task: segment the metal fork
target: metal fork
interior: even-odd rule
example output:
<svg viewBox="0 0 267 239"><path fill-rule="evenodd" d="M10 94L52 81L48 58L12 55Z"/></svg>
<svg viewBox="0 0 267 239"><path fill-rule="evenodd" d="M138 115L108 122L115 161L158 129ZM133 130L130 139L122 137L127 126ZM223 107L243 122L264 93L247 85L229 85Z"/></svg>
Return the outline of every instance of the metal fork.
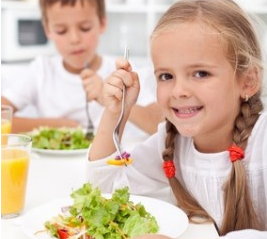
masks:
<svg viewBox="0 0 267 239"><path fill-rule="evenodd" d="M90 116L89 111L88 103L87 99L87 95L85 95L85 106L87 121L88 124L87 125L86 133L85 134L85 138L89 140L92 140L94 134L94 130L93 123ZM87 69L89 68L89 64L87 61L85 64L85 68Z"/></svg>
<svg viewBox="0 0 267 239"><path fill-rule="evenodd" d="M113 132L113 138L114 144L121 160L123 160L123 157L121 152L121 150L122 152L119 138L119 134L121 123L124 115L125 105L125 101L126 87L123 83L122 94L122 98L121 111L118 122ZM124 55L124 59L128 60L129 56L129 50L127 46L125 48Z"/></svg>

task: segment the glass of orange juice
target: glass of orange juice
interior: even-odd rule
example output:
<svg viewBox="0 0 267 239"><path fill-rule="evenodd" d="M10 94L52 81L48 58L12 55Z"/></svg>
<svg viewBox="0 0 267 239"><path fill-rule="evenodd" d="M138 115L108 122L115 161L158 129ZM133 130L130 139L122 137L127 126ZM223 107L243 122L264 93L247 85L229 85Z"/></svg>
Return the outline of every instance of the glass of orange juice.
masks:
<svg viewBox="0 0 267 239"><path fill-rule="evenodd" d="M11 125L12 125L11 123L12 119L13 111L12 107L7 105L1 105L1 134L7 134L11 133Z"/></svg>
<svg viewBox="0 0 267 239"><path fill-rule="evenodd" d="M2 141L1 148L1 218L8 218L15 217L21 214L24 208L27 180L30 158L31 149L32 145L32 141L31 137L25 135L15 134L1 134Z"/></svg>

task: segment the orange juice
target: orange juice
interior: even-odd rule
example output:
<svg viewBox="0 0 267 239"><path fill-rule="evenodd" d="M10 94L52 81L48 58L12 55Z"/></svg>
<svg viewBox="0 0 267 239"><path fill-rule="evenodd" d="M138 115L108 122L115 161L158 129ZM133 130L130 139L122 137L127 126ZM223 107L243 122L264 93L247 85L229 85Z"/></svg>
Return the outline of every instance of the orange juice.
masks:
<svg viewBox="0 0 267 239"><path fill-rule="evenodd" d="M7 149L2 148L1 153L1 215L14 214L19 214L22 210L24 206L26 189L27 179L29 164L29 154L26 150L22 149L9 148Z"/></svg>
<svg viewBox="0 0 267 239"><path fill-rule="evenodd" d="M11 121L7 119L1 119L1 134L7 134L11 133ZM1 137L1 145L3 145L7 144L7 138L5 137Z"/></svg>
<svg viewBox="0 0 267 239"><path fill-rule="evenodd" d="M1 105L1 134L7 134L11 133L11 125L13 114L13 108L11 106L5 105Z"/></svg>
<svg viewBox="0 0 267 239"><path fill-rule="evenodd" d="M11 122L9 120L5 119L1 119L1 134L6 134L11 133Z"/></svg>

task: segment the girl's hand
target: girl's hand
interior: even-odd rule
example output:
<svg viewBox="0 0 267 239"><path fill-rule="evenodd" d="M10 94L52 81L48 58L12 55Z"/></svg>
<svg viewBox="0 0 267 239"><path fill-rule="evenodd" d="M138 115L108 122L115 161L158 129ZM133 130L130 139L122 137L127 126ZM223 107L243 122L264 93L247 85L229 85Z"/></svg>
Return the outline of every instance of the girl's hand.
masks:
<svg viewBox="0 0 267 239"><path fill-rule="evenodd" d="M123 130L130 113L131 108L136 102L139 92L139 81L138 77L136 73L131 71L131 66L127 60L121 59L116 62L116 66L117 70L110 76L106 80L104 84L103 93L103 97L105 104L105 108L92 145L91 146L89 156L89 160L94 161L106 157L112 153L114 153L116 149L113 140L113 132L118 122L118 120L121 110L123 83L126 87L125 102L125 112L123 120L120 126L120 137L122 136Z"/></svg>
<svg viewBox="0 0 267 239"><path fill-rule="evenodd" d="M140 89L139 80L137 73L132 71L131 65L128 60L122 59L116 60L116 66L117 70L110 75L106 80L104 86L103 92L103 96L106 109L107 109L111 112L116 114L120 114L121 108L122 95L123 83L126 87L125 102L125 112L129 112L133 105L136 103Z"/></svg>
<svg viewBox="0 0 267 239"><path fill-rule="evenodd" d="M81 72L81 76L83 83L83 87L86 93L87 99L89 101L96 100L99 104L103 106L104 104L102 95L103 86L103 82L102 80L93 70L89 69L85 69Z"/></svg>

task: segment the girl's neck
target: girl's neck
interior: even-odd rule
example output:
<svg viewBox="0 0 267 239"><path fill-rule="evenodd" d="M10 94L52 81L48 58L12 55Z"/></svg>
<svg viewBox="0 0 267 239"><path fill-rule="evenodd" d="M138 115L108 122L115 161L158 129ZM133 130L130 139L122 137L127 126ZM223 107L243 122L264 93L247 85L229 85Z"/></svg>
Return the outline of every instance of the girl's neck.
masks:
<svg viewBox="0 0 267 239"><path fill-rule="evenodd" d="M232 133L231 132L228 136L212 138L211 137L198 139L194 139L193 138L195 147L199 152L206 153L216 153L226 151L228 147L232 145L233 141Z"/></svg>

